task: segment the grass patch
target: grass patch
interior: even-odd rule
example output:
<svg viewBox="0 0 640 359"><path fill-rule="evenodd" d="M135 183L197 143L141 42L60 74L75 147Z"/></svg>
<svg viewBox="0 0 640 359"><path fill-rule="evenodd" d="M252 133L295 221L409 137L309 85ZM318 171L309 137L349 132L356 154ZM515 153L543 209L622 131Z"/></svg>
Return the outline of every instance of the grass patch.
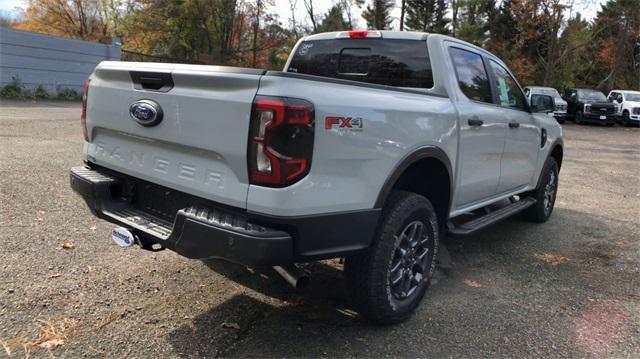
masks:
<svg viewBox="0 0 640 359"><path fill-rule="evenodd" d="M29 357L32 350L43 350L51 354L51 350L66 343L73 335L84 332L97 332L113 321L114 317L108 317L95 325L87 327L83 327L80 322L72 318L64 318L58 321L48 320L37 320L38 326L35 334L29 337L22 337L22 336L4 340L0 340L0 344L4 349L9 357L14 351L23 350L26 357Z"/></svg>

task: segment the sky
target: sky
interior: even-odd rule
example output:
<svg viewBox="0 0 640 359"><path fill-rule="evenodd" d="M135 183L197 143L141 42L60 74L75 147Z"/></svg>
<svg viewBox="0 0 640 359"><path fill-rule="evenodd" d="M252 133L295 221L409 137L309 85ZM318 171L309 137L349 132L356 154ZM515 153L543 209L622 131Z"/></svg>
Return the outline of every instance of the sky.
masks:
<svg viewBox="0 0 640 359"><path fill-rule="evenodd" d="M600 8L600 4L604 3L608 0L571 0L576 2L574 9L581 12L584 18L591 20ZM290 21L291 13L289 5L289 0L274 0L275 6L272 7L271 12L278 14L283 25L288 25ZM25 7L26 0L0 0L0 13L14 17L18 14L16 7ZM307 15L303 0L292 0L297 2L296 10L295 14L296 22L310 25L309 17ZM314 9L318 17L322 17L333 4L336 0L314 0ZM362 10L354 10L354 16L358 21L358 28L366 28L366 22L360 16ZM400 15L399 6L397 6L391 14L396 20L391 24L397 28L398 19Z"/></svg>

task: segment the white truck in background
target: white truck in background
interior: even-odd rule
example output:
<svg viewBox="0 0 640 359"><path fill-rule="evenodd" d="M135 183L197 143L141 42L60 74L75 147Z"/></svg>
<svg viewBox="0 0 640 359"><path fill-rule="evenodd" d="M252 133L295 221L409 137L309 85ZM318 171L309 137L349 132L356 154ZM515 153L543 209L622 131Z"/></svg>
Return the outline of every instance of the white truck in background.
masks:
<svg viewBox="0 0 640 359"><path fill-rule="evenodd" d="M627 126L634 124L636 125L640 125L640 91L618 90L612 90L607 97L610 102L617 104L618 113L622 125Z"/></svg>

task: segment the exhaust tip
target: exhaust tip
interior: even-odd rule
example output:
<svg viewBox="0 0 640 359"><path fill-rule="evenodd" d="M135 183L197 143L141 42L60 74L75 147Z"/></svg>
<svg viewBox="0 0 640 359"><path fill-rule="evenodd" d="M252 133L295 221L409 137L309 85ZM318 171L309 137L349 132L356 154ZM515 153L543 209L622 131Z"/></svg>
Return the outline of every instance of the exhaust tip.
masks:
<svg viewBox="0 0 640 359"><path fill-rule="evenodd" d="M299 289L306 287L309 284L310 278L293 264L288 266L274 266L273 269L294 288Z"/></svg>

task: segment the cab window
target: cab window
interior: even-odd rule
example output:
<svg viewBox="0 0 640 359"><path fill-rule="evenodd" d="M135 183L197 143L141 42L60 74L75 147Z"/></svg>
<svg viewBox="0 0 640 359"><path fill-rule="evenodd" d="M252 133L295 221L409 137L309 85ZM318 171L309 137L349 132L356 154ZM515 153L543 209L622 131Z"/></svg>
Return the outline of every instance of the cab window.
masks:
<svg viewBox="0 0 640 359"><path fill-rule="evenodd" d="M451 47L449 50L458 80L459 87L466 97L472 100L482 102L493 103L492 95L487 73L481 56L475 53L457 48Z"/></svg>
<svg viewBox="0 0 640 359"><path fill-rule="evenodd" d="M433 77L428 49L425 41L409 40L361 39L354 40L345 39L306 41L300 44L293 56L287 72L318 76L362 82L372 84L408 88L429 89L434 86Z"/></svg>
<svg viewBox="0 0 640 359"><path fill-rule="evenodd" d="M491 67L495 75L495 83L500 106L510 108L522 110L527 110L526 101L524 95L514 78L510 75L506 69L492 60L490 60Z"/></svg>

